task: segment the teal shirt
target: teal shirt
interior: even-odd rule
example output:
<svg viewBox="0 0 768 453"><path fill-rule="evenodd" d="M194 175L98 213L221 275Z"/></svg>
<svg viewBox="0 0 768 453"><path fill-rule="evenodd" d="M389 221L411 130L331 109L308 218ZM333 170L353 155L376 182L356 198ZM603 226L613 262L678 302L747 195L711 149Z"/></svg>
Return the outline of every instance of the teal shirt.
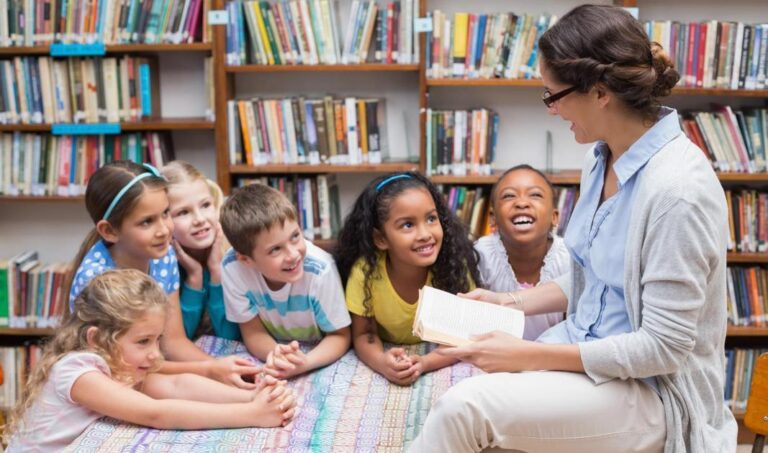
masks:
<svg viewBox="0 0 768 453"><path fill-rule="evenodd" d="M184 327L187 337L191 339L198 328L204 312L207 310L214 333L217 337L241 341L241 335L238 324L227 321L225 314L223 290L221 284L211 284L210 275L206 267L203 274L203 289L190 288L185 281L186 275L182 275L183 282L180 293L180 301Z"/></svg>

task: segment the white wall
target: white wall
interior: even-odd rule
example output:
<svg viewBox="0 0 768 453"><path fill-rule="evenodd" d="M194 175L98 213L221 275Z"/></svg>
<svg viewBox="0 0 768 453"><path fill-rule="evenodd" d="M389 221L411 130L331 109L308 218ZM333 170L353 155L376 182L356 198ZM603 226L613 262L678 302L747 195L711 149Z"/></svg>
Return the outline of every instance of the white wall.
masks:
<svg viewBox="0 0 768 453"><path fill-rule="evenodd" d="M566 123L548 115L541 102L539 88L474 88L431 88L430 105L436 108L465 108L482 106L494 109L501 114L499 150L496 168L504 168L523 162L539 167L545 166L545 134L550 130L553 137L553 167L557 169L578 168L588 147L575 144ZM416 74L294 73L290 74L238 74L235 84L237 96L332 95L374 96L386 98L388 139L393 158L405 158L418 152L418 82ZM91 223L81 203L18 203L0 202L0 260L30 248L39 249L45 261L66 261L72 258ZM206 105L202 54L167 54L160 57L162 116L201 116ZM768 20L768 9L764 0L740 0L733 2L718 0L640 0L640 20L663 19L687 21L712 19L754 22ZM560 16L579 2L568 0L539 1L533 0L486 0L469 2L460 0L427 0L428 9L440 9L446 12L469 11L486 13L504 11L534 14L548 12ZM213 131L185 131L172 134L177 157L191 162L210 176L215 177ZM706 97L673 97L667 103L678 108L706 108L711 101L739 105L763 105L765 100ZM370 175L339 175L342 208L345 213ZM351 0L340 0L342 23ZM596 3L612 3L602 0Z"/></svg>

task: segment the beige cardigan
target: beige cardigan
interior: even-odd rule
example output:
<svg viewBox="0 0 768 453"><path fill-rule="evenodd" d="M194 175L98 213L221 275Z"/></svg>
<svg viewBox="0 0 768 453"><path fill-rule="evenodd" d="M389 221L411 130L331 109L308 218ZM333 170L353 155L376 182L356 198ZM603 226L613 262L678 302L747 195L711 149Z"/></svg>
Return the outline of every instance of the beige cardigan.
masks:
<svg viewBox="0 0 768 453"><path fill-rule="evenodd" d="M727 209L723 190L710 164L700 149L682 133L657 152L649 161L638 181L626 244L624 278L626 307L633 332L578 344L587 375L597 384L614 379L656 377L665 412L667 429L666 452L733 452L736 447L737 426L734 417L725 405L723 395L725 367L724 344L726 331L726 248L728 233ZM568 313L575 312L584 284L583 270L572 261L571 272L555 281L569 297ZM594 156L590 150L582 175L586 175L593 164Z"/></svg>

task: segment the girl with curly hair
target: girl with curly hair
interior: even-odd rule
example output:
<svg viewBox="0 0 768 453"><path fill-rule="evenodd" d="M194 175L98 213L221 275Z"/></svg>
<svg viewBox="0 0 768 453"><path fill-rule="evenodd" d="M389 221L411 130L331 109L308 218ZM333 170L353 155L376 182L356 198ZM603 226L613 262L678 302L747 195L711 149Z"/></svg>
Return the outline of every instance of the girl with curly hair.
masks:
<svg viewBox="0 0 768 453"><path fill-rule="evenodd" d="M390 381L399 385L410 385L422 374L450 365L457 360L431 352L425 356L407 355L402 347L392 347L386 350L383 342L398 344L413 344L422 341L411 334L420 288L428 285L453 293L470 291L478 280L477 266L478 260L463 226L445 204L443 196L429 180L419 173L408 172L382 176L372 181L359 196L340 233L335 257L342 280L345 284L347 305L352 315L352 332L354 348L361 360Z"/></svg>
<svg viewBox="0 0 768 453"><path fill-rule="evenodd" d="M147 274L134 269L107 270L92 279L78 294L74 301L74 309L45 348L41 357L28 379L21 399L4 434L10 439L8 452L21 451L51 452L62 450L79 436L90 424L104 415L130 423L161 429L192 429L284 426L293 416L295 403L293 392L280 381L267 377L258 381L255 390L239 389L196 374L167 375L156 373L163 360L159 345L170 304L163 289Z"/></svg>

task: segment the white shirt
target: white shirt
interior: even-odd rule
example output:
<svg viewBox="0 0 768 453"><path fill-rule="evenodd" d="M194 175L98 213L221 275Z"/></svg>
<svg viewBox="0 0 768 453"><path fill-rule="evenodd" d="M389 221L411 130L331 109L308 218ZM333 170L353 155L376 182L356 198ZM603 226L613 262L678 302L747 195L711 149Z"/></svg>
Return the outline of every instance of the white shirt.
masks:
<svg viewBox="0 0 768 453"><path fill-rule="evenodd" d="M71 390L75 382L84 374L90 372L99 372L111 377L111 372L105 360L97 354L79 351L70 353L61 358L51 369L48 380L28 411L24 415L24 422L13 436L8 447L8 452L58 452L66 447L88 428L87 427L103 415L86 408L72 400Z"/></svg>
<svg viewBox="0 0 768 453"><path fill-rule="evenodd" d="M502 292L517 291L523 289L516 277L514 271L509 263L507 252L497 232L487 236L481 237L475 244L475 249L480 255L479 269L482 282L485 288L495 292ZM552 280L564 274L569 271L570 256L562 238L554 236L552 244L545 257L543 266L540 272L540 283ZM546 330L562 321L563 313L549 313L545 314L526 316L523 339L535 340Z"/></svg>

